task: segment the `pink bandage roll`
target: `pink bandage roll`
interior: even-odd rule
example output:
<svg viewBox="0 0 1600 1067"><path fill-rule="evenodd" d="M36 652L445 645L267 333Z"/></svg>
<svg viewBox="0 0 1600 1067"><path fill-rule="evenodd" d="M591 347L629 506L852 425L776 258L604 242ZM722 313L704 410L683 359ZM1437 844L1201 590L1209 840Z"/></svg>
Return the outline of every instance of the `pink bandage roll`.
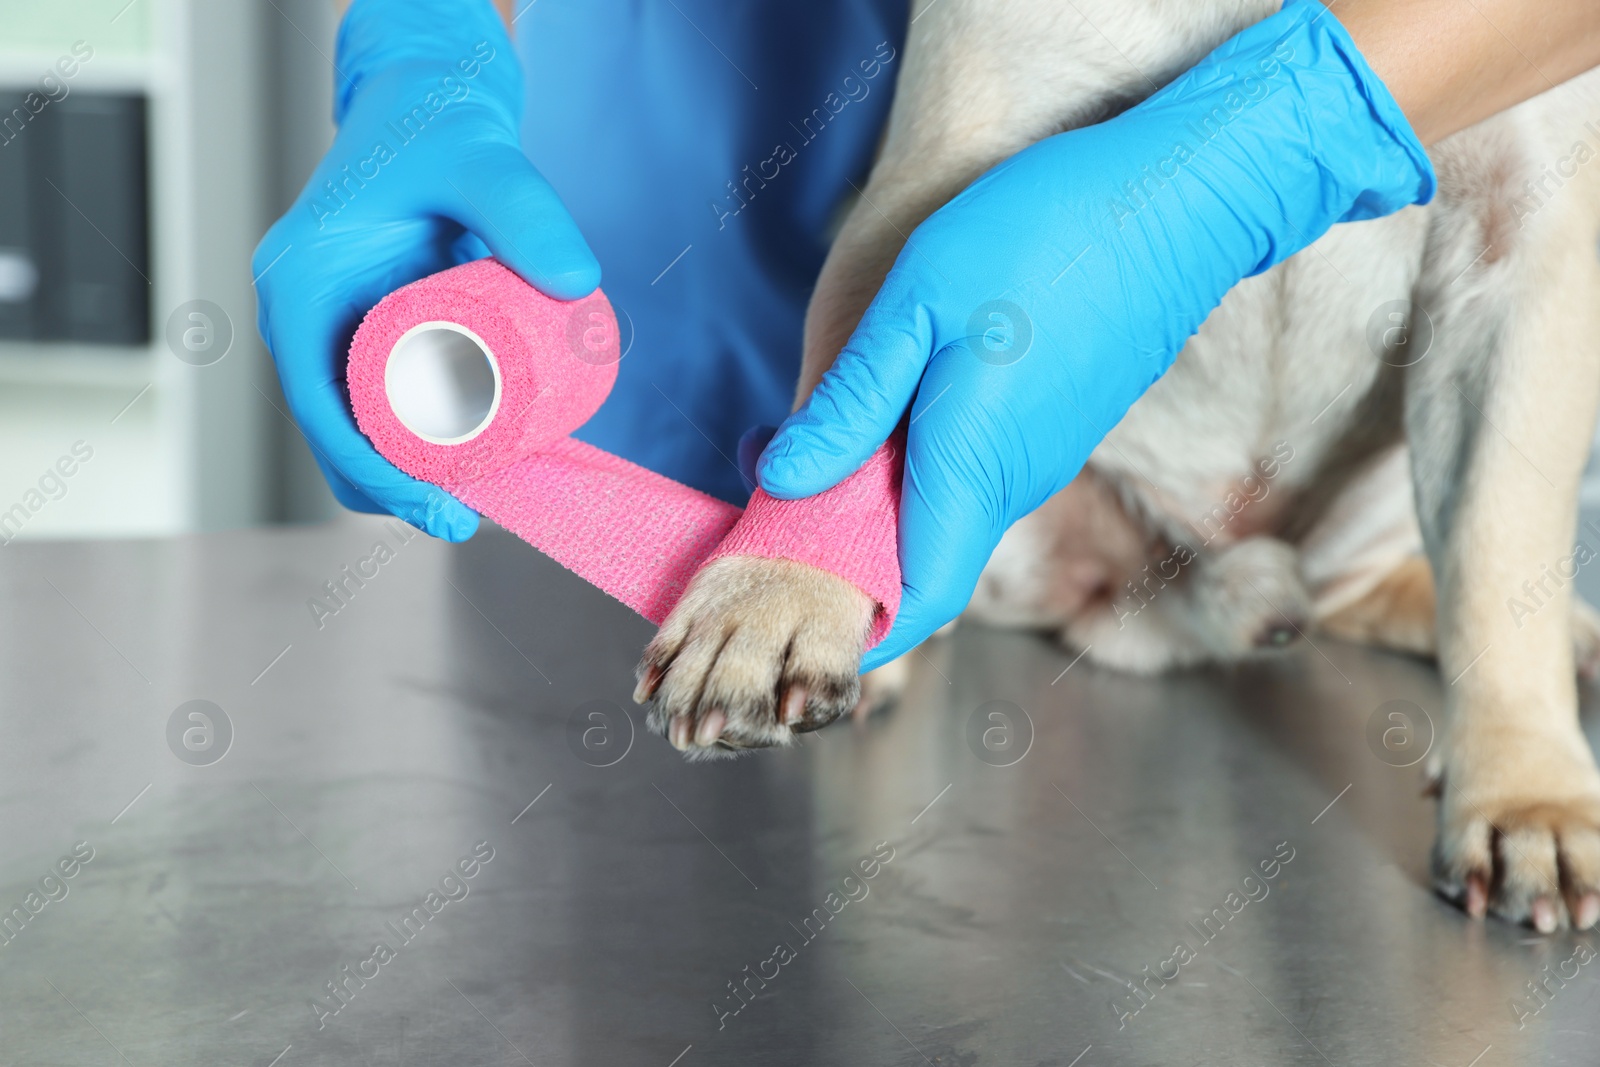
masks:
<svg viewBox="0 0 1600 1067"><path fill-rule="evenodd" d="M439 486L655 623L663 622L697 570L712 559L737 555L790 559L828 570L852 582L878 604L868 645L876 644L889 630L901 597L896 538L900 473L899 449L887 444L847 481L806 501L778 501L757 489L746 512L567 436L598 410L614 383L621 354L615 316L603 292L571 303L547 298L495 260L484 259L446 270L392 292L368 313L351 342L347 378L357 424L383 456L412 476Z"/></svg>

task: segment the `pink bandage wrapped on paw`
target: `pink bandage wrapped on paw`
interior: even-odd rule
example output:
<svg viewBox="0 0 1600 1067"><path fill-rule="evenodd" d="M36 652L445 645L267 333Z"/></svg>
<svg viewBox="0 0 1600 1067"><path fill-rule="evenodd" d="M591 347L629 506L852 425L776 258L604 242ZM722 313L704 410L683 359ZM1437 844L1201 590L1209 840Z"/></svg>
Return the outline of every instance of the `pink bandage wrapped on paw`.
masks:
<svg viewBox="0 0 1600 1067"><path fill-rule="evenodd" d="M739 555L793 560L838 574L866 593L877 604L867 642L870 649L888 634L900 602L901 582L897 551L897 529L903 448L898 437L878 449L856 473L829 490L802 500L781 500L756 489L742 517L711 554L710 560Z"/></svg>
<svg viewBox="0 0 1600 1067"><path fill-rule="evenodd" d="M547 298L494 259L482 259L421 279L388 295L363 319L350 348L347 378L357 424L383 456L410 475L439 486L656 624L664 620L700 567L711 560L736 555L789 559L832 572L855 584L877 604L868 647L881 640L892 624L900 600L897 530L902 449L893 440L840 485L807 500L778 501L758 489L745 512L568 436L598 409L615 382L621 353L614 311L601 291L571 303Z"/></svg>

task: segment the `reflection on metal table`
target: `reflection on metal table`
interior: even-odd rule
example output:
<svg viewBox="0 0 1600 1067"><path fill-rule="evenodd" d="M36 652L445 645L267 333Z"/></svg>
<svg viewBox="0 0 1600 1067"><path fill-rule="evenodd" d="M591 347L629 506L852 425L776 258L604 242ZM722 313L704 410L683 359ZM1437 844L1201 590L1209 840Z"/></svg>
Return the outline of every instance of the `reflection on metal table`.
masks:
<svg viewBox="0 0 1600 1067"><path fill-rule="evenodd" d="M920 654L905 702L864 724L839 723L789 749L692 767L650 733L627 696L648 625L499 530L450 547L373 518L324 527L158 541L6 546L0 880L0 1059L9 1064L224 1064L843 1065L1565 1065L1600 1063L1594 937L1467 922L1426 887L1432 815L1414 760L1439 717L1441 686L1429 665L1319 640L1262 665L1144 680L1100 672L1039 637L966 627ZM1372 739L1398 723L1401 744Z"/></svg>

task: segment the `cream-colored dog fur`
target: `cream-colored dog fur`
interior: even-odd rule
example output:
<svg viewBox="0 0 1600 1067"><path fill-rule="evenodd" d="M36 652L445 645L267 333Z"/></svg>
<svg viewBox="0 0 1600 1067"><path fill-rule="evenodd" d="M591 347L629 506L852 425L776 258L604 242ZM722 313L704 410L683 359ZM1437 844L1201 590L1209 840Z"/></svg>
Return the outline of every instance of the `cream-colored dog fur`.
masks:
<svg viewBox="0 0 1600 1067"><path fill-rule="evenodd" d="M1172 368L1106 437L1076 481L1008 533L987 568L968 612L993 624L1047 628L1100 664L1141 672L1267 653L1309 629L1437 657L1446 686L1447 722L1430 771L1439 795L1439 830L1432 863L1438 888L1467 907L1547 929L1600 919L1600 774L1578 725L1575 668L1600 663L1600 624L1561 584L1529 615L1507 606L1572 548L1579 484L1600 397L1600 159L1571 164L1587 118L1600 122L1600 73L1593 72L1433 147L1441 189L1433 205L1335 229L1281 266L1239 284L1187 345ZM807 315L802 399L834 359L913 228L989 166L1044 136L1106 118L1144 97L1244 26L1278 8L1271 0L941 0L917 5L881 157L829 254ZM840 579L793 563L733 558L705 570L645 654L638 696L653 700L650 724L693 755L783 742L852 708L870 603ZM1368 322L1383 304L1412 297L1432 317L1432 348L1376 354L1367 341ZM869 677L868 702L893 694L905 671L894 663ZM1535 201L1523 184L1544 182Z"/></svg>

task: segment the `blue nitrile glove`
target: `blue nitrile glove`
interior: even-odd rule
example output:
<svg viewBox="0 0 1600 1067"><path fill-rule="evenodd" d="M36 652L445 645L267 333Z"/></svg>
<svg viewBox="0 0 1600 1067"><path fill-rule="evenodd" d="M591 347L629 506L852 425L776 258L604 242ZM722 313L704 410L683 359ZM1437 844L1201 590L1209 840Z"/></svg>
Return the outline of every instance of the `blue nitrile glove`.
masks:
<svg viewBox="0 0 1600 1067"><path fill-rule="evenodd" d="M442 538L462 541L476 530L479 516L441 490L411 478L380 457L354 424L344 382L346 348L362 316L387 293L408 282L490 252L547 295L562 299L582 298L600 283L600 267L556 194L526 159L517 139L524 80L502 21L488 0L354 0L340 27L335 56L335 116L339 135L293 206L266 234L254 255L260 330L275 359L286 398L338 500L354 510L390 512Z"/></svg>
<svg viewBox="0 0 1600 1067"><path fill-rule="evenodd" d="M904 596L895 629L862 663L866 671L906 651L963 610L993 549L1006 529L1072 480L1099 441L1158 377L1232 286L1302 248L1337 222L1373 218L1432 197L1432 167L1403 115L1338 21L1318 3L1291 0L1281 12L1242 32L1148 100L1107 122L1049 137L996 166L915 230L853 336L806 405L787 420L761 458L761 485L774 496L796 499L828 488L853 472L911 410L900 533Z"/></svg>

